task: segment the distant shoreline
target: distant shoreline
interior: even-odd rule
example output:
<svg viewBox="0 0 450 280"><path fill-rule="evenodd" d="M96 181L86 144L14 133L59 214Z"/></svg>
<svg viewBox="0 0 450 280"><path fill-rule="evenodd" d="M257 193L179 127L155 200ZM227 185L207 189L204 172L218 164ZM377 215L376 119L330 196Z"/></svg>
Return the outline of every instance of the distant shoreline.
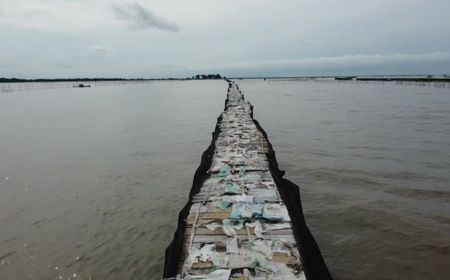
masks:
<svg viewBox="0 0 450 280"><path fill-rule="evenodd" d="M397 81L404 82L402 81L421 82L450 82L450 78L448 77L356 77L357 82L358 81Z"/></svg>
<svg viewBox="0 0 450 280"><path fill-rule="evenodd" d="M295 79L314 80L319 79L330 79L338 81L386 81L409 82L450 82L450 76L441 76L419 75L393 75L365 76L358 76L354 75L352 76L301 76L295 77L291 76L283 77L234 77L229 79L266 79L264 80Z"/></svg>
<svg viewBox="0 0 450 280"><path fill-rule="evenodd" d="M307 79L311 80L318 79L332 79L340 81L379 81L420 82L450 82L450 76L412 75L392 75L358 76L297 76L275 77L264 76L256 77L233 77L229 79L262 79L266 80L289 79ZM174 81L197 80L213 80L222 79L222 77L218 78L208 78L210 77L200 78L189 77L187 78L133 78L129 79L125 78L69 78L47 79L40 78L36 79L8 78L0 78L0 83L21 83L44 82L97 82L120 81Z"/></svg>
<svg viewBox="0 0 450 280"><path fill-rule="evenodd" d="M28 79L18 78L10 78L0 77L0 83L16 83L39 82L97 82L120 81L151 81L174 80L217 80L225 78L217 74L198 74L195 76L184 78L171 78L173 77L165 78L56 78L52 79L48 78Z"/></svg>
<svg viewBox="0 0 450 280"><path fill-rule="evenodd" d="M116 78L72 78L50 79L32 79L10 78L0 78L0 83L21 83L42 82L94 82L115 81L138 81L159 80L164 80L162 79L148 79L138 78L134 79Z"/></svg>

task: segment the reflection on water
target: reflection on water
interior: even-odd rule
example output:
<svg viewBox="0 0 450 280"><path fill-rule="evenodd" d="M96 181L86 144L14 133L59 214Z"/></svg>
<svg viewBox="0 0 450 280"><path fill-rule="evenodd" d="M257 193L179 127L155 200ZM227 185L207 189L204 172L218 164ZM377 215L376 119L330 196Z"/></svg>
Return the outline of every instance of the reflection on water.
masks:
<svg viewBox="0 0 450 280"><path fill-rule="evenodd" d="M67 88L20 91L0 95L0 279L160 279L165 248L170 241L175 230L177 214L186 201L193 175L204 149L208 146L218 113L222 112L227 83L220 81L186 81L182 82L157 82L97 87L81 89ZM300 185L306 218L336 279L450 279L450 270L447 265L450 252L450 174L450 93L448 89L389 84L295 81L275 81L241 80L240 86L246 96L255 106L255 115L267 132L287 177Z"/></svg>

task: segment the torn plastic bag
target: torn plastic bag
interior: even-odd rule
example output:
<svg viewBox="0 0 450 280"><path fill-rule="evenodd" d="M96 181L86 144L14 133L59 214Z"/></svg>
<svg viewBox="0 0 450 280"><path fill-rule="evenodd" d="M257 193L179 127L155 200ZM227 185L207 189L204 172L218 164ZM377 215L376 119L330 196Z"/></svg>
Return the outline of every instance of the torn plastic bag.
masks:
<svg viewBox="0 0 450 280"><path fill-rule="evenodd" d="M290 221L289 215L285 206L283 205L266 203L264 206L262 217L269 220L276 221Z"/></svg>
<svg viewBox="0 0 450 280"><path fill-rule="evenodd" d="M245 185L248 190L251 190L257 188L255 184L250 183L248 183L246 184Z"/></svg>
<svg viewBox="0 0 450 280"><path fill-rule="evenodd" d="M251 183L256 184L260 182L261 180L261 176L258 174L248 174L248 173L243 177L242 178L242 182L245 183Z"/></svg>
<svg viewBox="0 0 450 280"><path fill-rule="evenodd" d="M230 173L230 167L227 165L223 165L220 169L218 176L222 178L225 177L227 177Z"/></svg>
<svg viewBox="0 0 450 280"><path fill-rule="evenodd" d="M234 203L232 209L230 216L231 219L243 218L260 217L262 213L262 211L263 205L261 204L237 203Z"/></svg>
<svg viewBox="0 0 450 280"><path fill-rule="evenodd" d="M208 274L206 279L209 280L229 280L231 272L231 269L218 269Z"/></svg>
<svg viewBox="0 0 450 280"><path fill-rule="evenodd" d="M261 221L256 220L255 222L251 223L246 223L246 226L249 227L254 228L254 232L257 237L259 238L263 238L263 231L262 226L260 222Z"/></svg>
<svg viewBox="0 0 450 280"><path fill-rule="evenodd" d="M280 253L282 253L290 256L291 255L291 251L294 247L293 245L283 241L278 240L274 240L273 245L272 251L275 253L275 252Z"/></svg>
<svg viewBox="0 0 450 280"><path fill-rule="evenodd" d="M200 249L194 248L196 247L191 247L189 251L189 262L191 265L200 262L204 262L211 261L211 256L213 255L213 251L215 246L215 244L204 244Z"/></svg>
<svg viewBox="0 0 450 280"><path fill-rule="evenodd" d="M261 259L261 267L263 267L267 269L271 272L270 278L268 279L281 280L295 280L293 279L302 280L306 280L305 276L304 275L302 271L300 274L296 275L294 271L285 265L285 264L263 259L262 261Z"/></svg>
<svg viewBox="0 0 450 280"><path fill-rule="evenodd" d="M204 226L209 229L209 230L214 232L217 228L222 227L222 224L220 224L216 222L211 222L213 223L209 223Z"/></svg>
<svg viewBox="0 0 450 280"><path fill-rule="evenodd" d="M229 209L232 205L232 203L231 202L221 201L215 201L217 202L213 202L213 205L217 208L222 209L220 210L225 210Z"/></svg>
<svg viewBox="0 0 450 280"><path fill-rule="evenodd" d="M245 166L241 166L239 169L239 176L242 177L245 175L246 170Z"/></svg>
<svg viewBox="0 0 450 280"><path fill-rule="evenodd" d="M238 241L236 237L232 238L228 238L226 242L226 250L228 254L238 254L239 252L238 245Z"/></svg>
<svg viewBox="0 0 450 280"><path fill-rule="evenodd" d="M250 195L247 195L243 193L241 196L239 196L235 197L237 203L238 202L250 204L253 204L254 200L254 197Z"/></svg>
<svg viewBox="0 0 450 280"><path fill-rule="evenodd" d="M235 183L230 182L226 182L224 186L224 193L227 194L241 194L242 192L241 188Z"/></svg>
<svg viewBox="0 0 450 280"><path fill-rule="evenodd" d="M265 258L270 259L272 258L272 247L273 241L271 240L255 240L251 242L250 241L249 246L251 251L256 252L262 254Z"/></svg>
<svg viewBox="0 0 450 280"><path fill-rule="evenodd" d="M255 197L255 200L259 202L270 201L274 201L279 200L279 198L277 192L273 189L267 189L255 188L257 189L253 189L249 192Z"/></svg>
<svg viewBox="0 0 450 280"><path fill-rule="evenodd" d="M224 219L223 221L222 219L223 226L223 230L226 235L231 236L236 236L237 234L233 226L232 221L228 219Z"/></svg>
<svg viewBox="0 0 450 280"><path fill-rule="evenodd" d="M228 264L230 268L235 268L252 267L252 266L257 260L254 254L248 251L242 250L241 250L239 254L234 256L230 258L229 264Z"/></svg>
<svg viewBox="0 0 450 280"><path fill-rule="evenodd" d="M266 223L264 226L264 231L263 229L264 234L266 232L275 231L273 230L289 229L291 228L291 224L289 223L278 223L274 224Z"/></svg>
<svg viewBox="0 0 450 280"><path fill-rule="evenodd" d="M223 163L226 162L230 161L226 158L221 158L221 157L219 158L215 158L213 161L212 165L210 169L211 172L218 172L227 164Z"/></svg>

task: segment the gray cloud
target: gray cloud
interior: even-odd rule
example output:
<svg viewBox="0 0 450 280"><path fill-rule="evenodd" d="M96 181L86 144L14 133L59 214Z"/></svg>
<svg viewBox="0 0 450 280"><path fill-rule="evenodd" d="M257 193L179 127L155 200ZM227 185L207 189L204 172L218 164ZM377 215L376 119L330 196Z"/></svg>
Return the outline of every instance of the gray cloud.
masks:
<svg viewBox="0 0 450 280"><path fill-rule="evenodd" d="M73 68L69 65L64 63L56 62L54 63L52 63L54 64L49 66L53 66L58 68L61 69L69 69Z"/></svg>
<svg viewBox="0 0 450 280"><path fill-rule="evenodd" d="M119 19L127 21L133 28L140 29L145 29L154 28L159 29L165 31L175 32L179 31L179 27L177 26L175 22L169 20L156 15L150 10L136 3L119 6L113 6L113 9L116 15Z"/></svg>
<svg viewBox="0 0 450 280"><path fill-rule="evenodd" d="M100 45L94 44L86 47L88 50L100 53L106 56L111 57L116 57L114 53L111 49Z"/></svg>
<svg viewBox="0 0 450 280"><path fill-rule="evenodd" d="M351 74L365 75L386 74L412 74L447 73L450 62L450 52L432 52L434 53L411 54L385 54L363 55L350 55L334 57L325 57L298 59L287 59L255 61L247 61L214 65L199 65L193 68L199 71L218 71L225 74L249 76L256 75L273 75L278 76L287 75L328 75Z"/></svg>
<svg viewBox="0 0 450 280"><path fill-rule="evenodd" d="M185 0L162 1L125 0L20 0L20 6L13 0L1 0L0 9L4 12L0 17L0 75L38 77L106 75L111 76L175 77L190 76L197 73L218 72L227 76L263 76L383 74L450 74L450 19L447 15L450 5L450 0L432 0L433 6L421 0L381 0L373 1L347 0L343 10L341 1L330 0L266 1L249 0L239 2L239 14L229 0L198 0L195 5ZM59 65L51 65L52 61L70 65L72 69L65 69ZM153 31L151 36L143 36L142 32ZM182 28L182 33L171 36L177 29ZM141 31L131 33L129 28Z"/></svg>
<svg viewBox="0 0 450 280"><path fill-rule="evenodd" d="M429 63L450 62L450 53L446 52L433 52L435 53L412 54L386 54L364 55L350 55L335 57L324 57L300 59L288 59L264 61L260 61L237 63L226 65L231 68L241 68L286 67L301 67L306 69L325 68L336 68L338 69L346 67L361 66L378 66L410 64L423 63Z"/></svg>

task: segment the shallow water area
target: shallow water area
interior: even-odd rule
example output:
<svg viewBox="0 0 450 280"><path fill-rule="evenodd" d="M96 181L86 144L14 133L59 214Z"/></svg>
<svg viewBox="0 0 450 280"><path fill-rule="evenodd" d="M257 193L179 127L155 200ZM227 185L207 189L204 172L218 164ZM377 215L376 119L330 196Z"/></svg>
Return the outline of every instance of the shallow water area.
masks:
<svg viewBox="0 0 450 280"><path fill-rule="evenodd" d="M176 225L177 215L186 201L194 173L204 149L209 145L216 120L223 108L227 85L224 81L156 81L146 83L94 86L90 88L46 88L1 92L0 101L0 279L161 279L164 256L164 250L172 238ZM267 132L276 152L280 168L285 169L287 178L300 185L306 220L335 279L450 279L448 264L450 246L450 89L387 83L367 83L264 80L239 80L239 85L245 96L254 106L254 116Z"/></svg>

